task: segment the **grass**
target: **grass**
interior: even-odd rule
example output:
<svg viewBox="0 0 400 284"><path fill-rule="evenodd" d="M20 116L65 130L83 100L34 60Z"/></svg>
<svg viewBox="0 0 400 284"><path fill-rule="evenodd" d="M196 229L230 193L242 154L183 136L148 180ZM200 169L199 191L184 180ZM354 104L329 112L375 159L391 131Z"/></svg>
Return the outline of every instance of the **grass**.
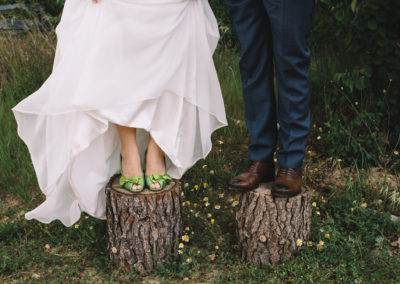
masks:
<svg viewBox="0 0 400 284"><path fill-rule="evenodd" d="M374 168L369 165L359 169L360 164L345 156L334 156L323 151L327 133L334 130L326 125L326 111L336 112L326 103L324 111L314 102L312 130L309 139L309 146L304 165L304 182L314 190L311 244L304 243L301 252L289 261L279 266L269 266L259 267L240 261L235 234L234 216L236 208L233 203L237 197L226 192L226 182L237 172L246 165L246 151L249 140L244 120L244 110L240 87L239 56L236 50L221 47L214 56L225 100L229 127L218 130L213 136L214 147L210 155L186 173L182 180L185 204L183 214L184 226L189 227L185 232L190 239L183 249L178 262L168 262L145 278L112 266L105 254L105 222L83 215L76 227L67 228L57 221L47 225L24 219L24 213L40 204L44 199L38 187L28 151L17 135L15 121L10 109L18 102L36 90L50 74L55 45L54 32L12 36L5 34L1 35L0 48L0 271L0 283L71 282L97 283L157 281L164 282L261 283L275 283L286 282L305 283L364 282L395 283L400 281L400 248L395 242L400 238L400 226L390 221L390 213L399 215L398 198L399 173L395 171L396 153L384 158L391 161L386 168ZM329 77L331 70L318 69L325 60L316 58L312 67L312 78L322 78L314 83L314 94L318 92L327 103L328 99L329 82L322 80L323 76ZM208 198L209 206L204 207L204 198ZM323 70L323 74L317 74L318 70ZM323 240L323 246L317 246Z"/></svg>

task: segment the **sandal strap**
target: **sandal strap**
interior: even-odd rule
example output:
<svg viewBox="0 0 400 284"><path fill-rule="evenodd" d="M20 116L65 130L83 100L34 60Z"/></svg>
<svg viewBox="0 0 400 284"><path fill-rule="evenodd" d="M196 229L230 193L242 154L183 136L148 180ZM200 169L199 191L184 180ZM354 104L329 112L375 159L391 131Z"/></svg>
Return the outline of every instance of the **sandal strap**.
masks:
<svg viewBox="0 0 400 284"><path fill-rule="evenodd" d="M167 174L161 175L156 173L149 176L146 176L146 183L147 183L150 190L155 191L159 191L163 189L171 180L172 182L172 178ZM151 188L151 184L156 184L154 183L159 183L160 187L158 188Z"/></svg>
<svg viewBox="0 0 400 284"><path fill-rule="evenodd" d="M143 177L139 177L138 175L132 175L132 176L128 178L122 175L121 174L120 180L119 182L121 187L124 187L125 184L130 183L134 184L135 185L142 185L143 183Z"/></svg>
<svg viewBox="0 0 400 284"><path fill-rule="evenodd" d="M150 175L150 179L152 182L153 183L159 183L160 181L164 181L168 182L173 180L172 179L168 174L162 175L156 173L152 173L154 174Z"/></svg>

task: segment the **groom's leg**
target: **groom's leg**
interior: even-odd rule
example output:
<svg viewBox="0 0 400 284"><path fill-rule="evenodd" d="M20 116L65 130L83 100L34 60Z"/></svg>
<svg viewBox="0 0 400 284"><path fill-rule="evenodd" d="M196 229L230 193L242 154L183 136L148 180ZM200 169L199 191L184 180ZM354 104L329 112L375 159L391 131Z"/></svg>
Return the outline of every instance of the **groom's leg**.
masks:
<svg viewBox="0 0 400 284"><path fill-rule="evenodd" d="M246 116L246 122L248 130L251 136L251 143L249 147L249 156L250 160L264 162L270 162L274 153L277 139L276 120L276 109L273 84L273 62L271 32L270 25L266 11L261 0L226 0L233 29L236 34L242 51L242 57L240 63L240 67Z"/></svg>
<svg viewBox="0 0 400 284"><path fill-rule="evenodd" d="M309 31L314 0L283 0L279 1L271 0L263 0L266 9L270 20L272 33L275 68L279 97L278 95L278 121L280 126L279 135L281 146L277 155L280 166L288 168L300 168L305 154L306 138L309 131L310 117L309 103L310 101L310 93L309 70L310 51L307 45L307 39Z"/></svg>

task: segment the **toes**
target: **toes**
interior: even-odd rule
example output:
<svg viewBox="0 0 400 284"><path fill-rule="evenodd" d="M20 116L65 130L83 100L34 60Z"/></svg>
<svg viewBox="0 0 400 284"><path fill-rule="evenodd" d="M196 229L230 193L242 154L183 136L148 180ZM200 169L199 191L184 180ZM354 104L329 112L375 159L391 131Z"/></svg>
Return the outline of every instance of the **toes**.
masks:
<svg viewBox="0 0 400 284"><path fill-rule="evenodd" d="M155 183L150 186L153 188L160 188L160 184L159 183Z"/></svg>
<svg viewBox="0 0 400 284"><path fill-rule="evenodd" d="M132 188L132 190L138 190L142 189L142 186L140 185L133 185Z"/></svg>

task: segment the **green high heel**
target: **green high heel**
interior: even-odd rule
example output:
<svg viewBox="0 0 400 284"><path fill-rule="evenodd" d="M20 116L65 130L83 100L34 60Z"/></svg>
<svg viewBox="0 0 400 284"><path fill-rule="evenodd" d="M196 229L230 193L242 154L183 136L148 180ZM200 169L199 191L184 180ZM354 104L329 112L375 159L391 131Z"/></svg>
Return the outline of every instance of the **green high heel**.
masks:
<svg viewBox="0 0 400 284"><path fill-rule="evenodd" d="M160 191L167 185L172 181L172 178L167 174L166 173L163 175L156 173L154 173L150 175L151 176L145 175L145 182L149 190L154 191ZM151 185L157 183L161 186L158 188L152 188ZM166 170L166 164L165 155L164 157L164 164ZM147 157L147 149L145 152L145 157Z"/></svg>
<svg viewBox="0 0 400 284"><path fill-rule="evenodd" d="M161 190L172 181L172 178L167 174L162 175L155 173L153 173L153 174L149 176L145 175L145 181L147 186L149 190L154 191L159 191ZM158 188L152 188L151 185L157 183L161 186Z"/></svg>
<svg viewBox="0 0 400 284"><path fill-rule="evenodd" d="M137 193L143 191L145 187L145 181L143 177L144 176L144 172L141 178L139 176L135 174L128 178L123 175L122 168L122 158L121 156L120 162L121 172L121 176L119 182L120 187L123 188L124 188L132 192ZM134 185L138 185L142 187L138 189L132 189L133 184Z"/></svg>

